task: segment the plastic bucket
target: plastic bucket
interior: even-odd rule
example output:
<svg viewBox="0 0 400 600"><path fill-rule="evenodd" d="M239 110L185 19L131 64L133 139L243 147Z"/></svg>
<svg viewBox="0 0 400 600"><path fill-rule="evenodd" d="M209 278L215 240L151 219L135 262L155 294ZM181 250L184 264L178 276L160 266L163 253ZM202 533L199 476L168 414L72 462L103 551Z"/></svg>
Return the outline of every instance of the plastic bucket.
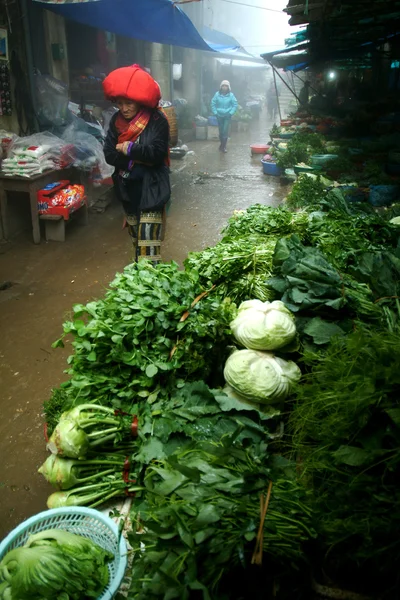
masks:
<svg viewBox="0 0 400 600"><path fill-rule="evenodd" d="M281 176L282 172L282 170L280 167L279 168L275 162L267 162L263 160L261 160L262 165L263 167L263 171L265 175L276 176Z"/></svg>
<svg viewBox="0 0 400 600"><path fill-rule="evenodd" d="M256 154L260 154L265 155L268 151L270 148L270 146L266 144L252 144L250 147L251 153L252 155Z"/></svg>

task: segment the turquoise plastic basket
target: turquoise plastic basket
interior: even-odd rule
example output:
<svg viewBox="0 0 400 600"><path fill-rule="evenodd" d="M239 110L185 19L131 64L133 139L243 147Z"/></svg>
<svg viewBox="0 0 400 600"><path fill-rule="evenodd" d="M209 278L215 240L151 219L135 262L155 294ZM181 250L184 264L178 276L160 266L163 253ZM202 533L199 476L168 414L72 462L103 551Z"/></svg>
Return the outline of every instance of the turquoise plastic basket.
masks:
<svg viewBox="0 0 400 600"><path fill-rule="evenodd" d="M117 525L112 520L96 510L83 507L68 507L49 510L38 514L25 521L12 531L0 544L0 561L11 550L24 544L30 535L48 529L61 529L88 538L103 548L114 554L114 559L109 565L110 579L107 587L97 600L111 600L118 590L123 580L127 564L127 548L125 540L119 533Z"/></svg>

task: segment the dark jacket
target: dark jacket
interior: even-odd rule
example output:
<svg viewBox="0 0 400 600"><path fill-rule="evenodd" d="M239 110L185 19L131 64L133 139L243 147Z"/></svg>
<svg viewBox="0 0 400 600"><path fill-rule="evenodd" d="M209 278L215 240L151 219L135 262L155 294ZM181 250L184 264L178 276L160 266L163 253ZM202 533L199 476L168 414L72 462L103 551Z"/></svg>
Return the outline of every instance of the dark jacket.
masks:
<svg viewBox="0 0 400 600"><path fill-rule="evenodd" d="M115 114L111 120L104 146L104 154L107 163L115 167L113 179L117 196L122 203L126 214L136 214L141 210L149 211L160 210L168 201L170 197L169 169L165 164L165 160L168 155L169 129L168 120L161 112L155 111L146 128L141 135L138 142L132 146L129 156L124 155L116 150L119 135L115 123L118 113ZM143 165L139 164L134 166L128 177L121 177L120 171L128 172L130 161L139 161L147 164Z"/></svg>

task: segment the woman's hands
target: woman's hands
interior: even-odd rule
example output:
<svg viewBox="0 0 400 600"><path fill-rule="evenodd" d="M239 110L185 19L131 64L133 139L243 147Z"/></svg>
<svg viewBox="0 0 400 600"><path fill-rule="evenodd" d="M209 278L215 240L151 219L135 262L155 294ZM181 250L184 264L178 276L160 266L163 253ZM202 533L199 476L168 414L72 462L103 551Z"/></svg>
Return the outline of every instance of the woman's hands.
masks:
<svg viewBox="0 0 400 600"><path fill-rule="evenodd" d="M116 149L119 153L120 152L126 156L128 156L129 149L130 143L129 141L123 143L117 144Z"/></svg>

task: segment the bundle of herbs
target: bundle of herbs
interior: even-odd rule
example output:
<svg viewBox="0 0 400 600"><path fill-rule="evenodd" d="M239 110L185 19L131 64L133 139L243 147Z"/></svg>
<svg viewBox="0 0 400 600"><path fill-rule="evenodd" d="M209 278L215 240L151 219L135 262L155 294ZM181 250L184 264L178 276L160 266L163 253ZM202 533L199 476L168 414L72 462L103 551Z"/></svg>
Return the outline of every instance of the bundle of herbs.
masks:
<svg viewBox="0 0 400 600"><path fill-rule="evenodd" d="M400 495L398 484L400 473L400 331L377 330L359 326L357 331L344 338L334 338L325 353L305 353L304 362L310 370L298 389L289 419L293 457L297 459L300 479L307 490L312 490L312 505L318 538L314 560L329 579L346 586L355 585L383 598L397 598L400 592L400 580L398 570L398 555L400 551Z"/></svg>
<svg viewBox="0 0 400 600"><path fill-rule="evenodd" d="M223 297L228 297L238 304L246 300L255 298L265 302L271 298L271 293L266 283L272 272L272 260L277 239L282 236L297 233L300 237L304 236L307 229L308 217L305 213L294 214L284 209L261 205L255 205L244 211L239 211L234 214L223 231L223 239L215 246L202 251L190 253L185 262L185 267L190 270L196 270L200 275L200 281L205 287L216 286L215 292Z"/></svg>
<svg viewBox="0 0 400 600"><path fill-rule="evenodd" d="M198 271L187 269L181 272L175 263L153 266L145 261L129 265L122 274L118 274L103 298L85 305L74 305L73 318L65 323L63 336L55 345L63 345L64 336L72 336L73 353L68 360L70 377L44 406L51 432L61 412L79 404L94 402L131 413L131 407L137 397L145 399L160 394L167 394L180 381L211 377L222 366L227 353L227 340L229 336L229 325L235 313L234 304L200 285Z"/></svg>
<svg viewBox="0 0 400 600"><path fill-rule="evenodd" d="M227 227L222 230L223 241L228 241L237 238L241 238L254 235L279 236L296 233L301 237L301 232L307 230L308 220L308 214L304 212L293 213L287 210L283 207L274 207L258 204L250 206L246 211L235 211L234 215L229 219Z"/></svg>
<svg viewBox="0 0 400 600"><path fill-rule="evenodd" d="M285 201L285 205L291 210L302 209L306 208L314 210L319 210L321 206L321 202L326 198L326 184L321 177L308 174L301 174L293 186Z"/></svg>
<svg viewBox="0 0 400 600"><path fill-rule="evenodd" d="M276 236L268 236L254 235L250 237L227 238L215 246L199 252L190 252L185 262L185 268L190 271L197 271L200 275L200 280L203 286L208 287L215 286L214 294L223 298L229 298L234 302L238 304L245 300L256 298L266 302L272 296L266 284L266 280L271 273L272 259L277 238Z"/></svg>

